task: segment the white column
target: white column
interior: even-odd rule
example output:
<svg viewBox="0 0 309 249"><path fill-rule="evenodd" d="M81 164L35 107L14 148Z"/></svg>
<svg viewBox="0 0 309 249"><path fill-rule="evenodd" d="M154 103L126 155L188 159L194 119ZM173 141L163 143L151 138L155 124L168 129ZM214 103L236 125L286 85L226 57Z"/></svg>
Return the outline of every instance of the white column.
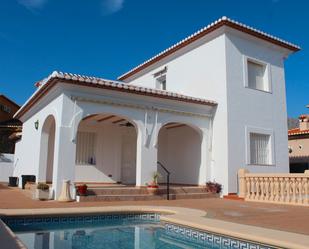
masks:
<svg viewBox="0 0 309 249"><path fill-rule="evenodd" d="M205 185L207 181L210 177L210 161L208 160L209 156L209 138L207 129L203 129L202 131L201 138L201 158L199 175L199 179L198 184L201 185Z"/></svg>
<svg viewBox="0 0 309 249"><path fill-rule="evenodd" d="M156 122L157 122L155 114L150 112L151 113L145 113L145 120L144 124L140 124L137 131L137 144L136 167L136 186L144 186L151 181L153 173L157 171L157 149L154 143L154 138L156 135Z"/></svg>
<svg viewBox="0 0 309 249"><path fill-rule="evenodd" d="M138 134L137 141L137 148L136 169L136 186L144 186L151 181L153 173L157 171L157 148L150 144L149 146L145 145L145 142L143 138L142 134Z"/></svg>
<svg viewBox="0 0 309 249"><path fill-rule="evenodd" d="M53 188L55 196L57 200L61 192L62 184L63 180L70 180L71 184L71 196L73 196L73 184L75 180L75 160L76 146L72 139L71 131L71 127L63 127L63 126L56 129L55 144L54 170L53 177Z"/></svg>

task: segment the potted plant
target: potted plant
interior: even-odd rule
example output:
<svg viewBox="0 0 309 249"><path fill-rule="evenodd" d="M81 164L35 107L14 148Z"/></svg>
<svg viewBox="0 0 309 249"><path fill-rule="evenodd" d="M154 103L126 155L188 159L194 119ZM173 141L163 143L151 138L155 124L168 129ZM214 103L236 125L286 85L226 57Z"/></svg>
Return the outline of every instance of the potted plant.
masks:
<svg viewBox="0 0 309 249"><path fill-rule="evenodd" d="M38 184L35 191L35 199L44 200L49 200L50 198L50 196L49 185L45 183L38 183Z"/></svg>
<svg viewBox="0 0 309 249"><path fill-rule="evenodd" d="M222 189L222 185L216 182L214 182L208 181L206 184L206 188L207 192L214 193L218 194L221 193Z"/></svg>
<svg viewBox="0 0 309 249"><path fill-rule="evenodd" d="M86 196L87 194L87 190L88 186L85 184L81 184L83 185L78 185L77 188L77 194L81 196Z"/></svg>
<svg viewBox="0 0 309 249"><path fill-rule="evenodd" d="M154 195L158 193L159 186L158 185L158 180L160 176L160 175L157 171L153 173L151 182L149 183L147 183L147 189L149 193Z"/></svg>

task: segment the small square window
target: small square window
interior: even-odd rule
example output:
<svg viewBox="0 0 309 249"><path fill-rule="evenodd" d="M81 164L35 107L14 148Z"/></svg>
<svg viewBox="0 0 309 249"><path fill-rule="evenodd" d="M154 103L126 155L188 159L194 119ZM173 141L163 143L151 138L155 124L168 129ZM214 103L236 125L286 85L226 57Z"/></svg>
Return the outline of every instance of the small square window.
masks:
<svg viewBox="0 0 309 249"><path fill-rule="evenodd" d="M266 134L252 133L250 133L250 164L255 165L268 165L272 164L271 156L271 152L270 135Z"/></svg>
<svg viewBox="0 0 309 249"><path fill-rule="evenodd" d="M162 90L166 90L166 75L164 74L165 75L161 75L161 76L156 78L156 88Z"/></svg>
<svg viewBox="0 0 309 249"><path fill-rule="evenodd" d="M256 62L251 60L247 60L247 87L258 90L266 91L270 91L270 90L267 73L267 66L264 64Z"/></svg>

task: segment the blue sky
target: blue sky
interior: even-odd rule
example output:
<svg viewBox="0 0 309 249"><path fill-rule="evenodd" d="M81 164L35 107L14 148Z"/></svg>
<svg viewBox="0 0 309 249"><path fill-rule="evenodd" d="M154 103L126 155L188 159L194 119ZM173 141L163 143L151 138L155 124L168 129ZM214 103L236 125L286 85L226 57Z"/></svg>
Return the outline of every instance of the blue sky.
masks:
<svg viewBox="0 0 309 249"><path fill-rule="evenodd" d="M309 45L309 6L306 1L270 0L243 1L219 0L213 1L199 0L67 0L0 0L0 93L4 94L21 104L34 92L34 83L56 70L113 79L174 43L224 15L294 43L302 47L301 51L289 57L285 63L286 71L288 115L296 118L299 114L309 112L305 105L309 104L309 55L308 51Z"/></svg>

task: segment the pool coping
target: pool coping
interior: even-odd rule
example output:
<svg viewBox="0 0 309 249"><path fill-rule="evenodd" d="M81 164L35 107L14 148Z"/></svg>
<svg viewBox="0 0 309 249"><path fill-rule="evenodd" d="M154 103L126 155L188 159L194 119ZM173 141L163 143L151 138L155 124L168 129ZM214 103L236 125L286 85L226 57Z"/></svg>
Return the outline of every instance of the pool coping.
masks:
<svg viewBox="0 0 309 249"><path fill-rule="evenodd" d="M177 207L155 206L108 206L104 207L84 207L62 208L28 209L0 209L0 216L20 216L53 215L101 214L130 213L160 213L160 221L179 225L199 230L248 241L282 248L301 249L307 249L309 244L309 236L295 233L253 226L234 223L206 217L206 212L201 210ZM0 234L4 234L11 237L11 240L15 240L16 248L25 248L12 231L0 220ZM0 236L0 244L4 246L5 241L9 239ZM5 228L6 233L2 232Z"/></svg>

